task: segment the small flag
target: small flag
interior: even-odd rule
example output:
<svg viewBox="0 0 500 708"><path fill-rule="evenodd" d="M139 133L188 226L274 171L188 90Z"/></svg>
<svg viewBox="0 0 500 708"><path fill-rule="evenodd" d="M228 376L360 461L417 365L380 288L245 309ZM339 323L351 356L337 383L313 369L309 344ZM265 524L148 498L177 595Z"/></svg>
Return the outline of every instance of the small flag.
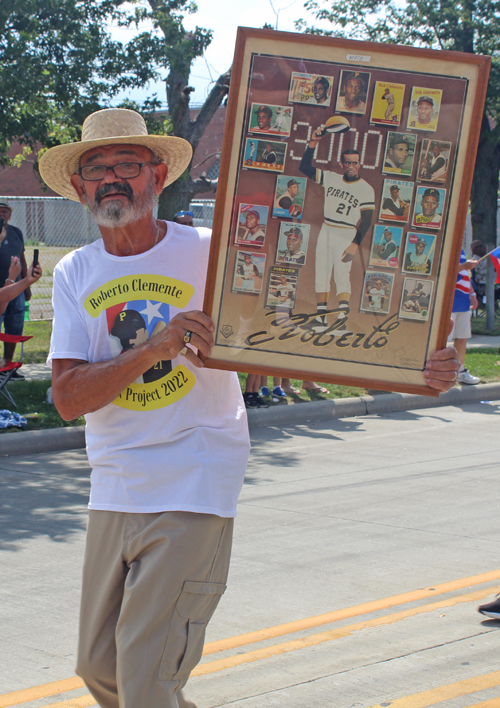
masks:
<svg viewBox="0 0 500 708"><path fill-rule="evenodd" d="M496 283L500 283L500 247L498 247L489 254L497 275L496 279Z"/></svg>
<svg viewBox="0 0 500 708"><path fill-rule="evenodd" d="M470 272L466 269L462 269L457 275L456 291L457 290L465 294L469 297L470 291ZM462 248L459 262L460 264L465 263L467 259L464 251Z"/></svg>

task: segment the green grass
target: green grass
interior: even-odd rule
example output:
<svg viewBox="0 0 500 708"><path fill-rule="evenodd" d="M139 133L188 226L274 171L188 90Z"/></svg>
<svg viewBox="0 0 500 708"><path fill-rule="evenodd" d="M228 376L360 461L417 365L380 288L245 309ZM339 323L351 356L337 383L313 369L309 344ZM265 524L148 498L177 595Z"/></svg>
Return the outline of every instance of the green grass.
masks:
<svg viewBox="0 0 500 708"><path fill-rule="evenodd" d="M83 425L84 421L83 417L67 422L60 417L54 405L46 403L46 396L47 390L51 384L50 380L42 381L20 381L8 383L8 388L17 405L17 409L13 408L9 402L2 396L0 396L0 408L8 409L21 414L38 413L38 419L28 420L26 430L34 430ZM18 428L8 428L0 431L0 435L15 432L24 432Z"/></svg>
<svg viewBox="0 0 500 708"><path fill-rule="evenodd" d="M23 335L33 335L33 338L24 344L24 356L23 363L45 363L50 345L50 339L52 328L52 321L47 320L41 321L33 321L25 323ZM20 347L16 347L16 354L19 359L20 353Z"/></svg>
<svg viewBox="0 0 500 708"><path fill-rule="evenodd" d="M495 316L494 323L494 327L493 331L488 331L486 324L486 315L481 317L473 317L471 320L471 324L472 334L483 335L500 336L500 320Z"/></svg>
<svg viewBox="0 0 500 708"><path fill-rule="evenodd" d="M9 388L18 406L16 412L23 414L32 413L39 413L38 419L28 421L27 430L35 430L68 426L84 425L84 417L68 422L64 421L59 415L54 405L46 403L46 394L50 383L49 379L44 381L22 381L9 383ZM471 373L480 377L482 383L500 381L500 355L497 348L468 350L465 364ZM321 384L329 390L329 394L309 394L301 389L302 381L298 380L292 380L292 384L301 394L287 397L288 404L300 404L312 400L325 400L337 398L358 397L368 394L366 389L341 386L334 384ZM39 339L38 346L31 351L31 361L44 362L47 354L51 322L34 322L27 325L26 330L32 330ZM0 408L12 409L7 400L0 396ZM247 374L238 373L239 379L244 392ZM0 435L12 432L23 432L18 429L11 428L4 430L0 430ZM270 401L270 405L283 405L285 401L274 403ZM272 386L272 380L269 376L268 383Z"/></svg>
<svg viewBox="0 0 500 708"><path fill-rule="evenodd" d="M498 348L489 348L485 349L472 349L467 351L465 365L473 375L481 377L481 383L490 383L500 380L500 356Z"/></svg>

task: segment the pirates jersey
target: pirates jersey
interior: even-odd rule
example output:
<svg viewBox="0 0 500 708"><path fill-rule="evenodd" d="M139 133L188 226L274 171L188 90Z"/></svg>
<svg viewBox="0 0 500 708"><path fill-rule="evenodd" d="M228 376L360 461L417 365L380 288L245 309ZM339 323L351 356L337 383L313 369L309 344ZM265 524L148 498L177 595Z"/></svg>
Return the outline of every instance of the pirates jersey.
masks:
<svg viewBox="0 0 500 708"><path fill-rule="evenodd" d="M375 197L373 188L364 180L360 178L352 182L346 181L342 175L333 172L316 169L316 182L324 187L324 220L327 225L345 227L356 227L361 217L361 211L375 209Z"/></svg>

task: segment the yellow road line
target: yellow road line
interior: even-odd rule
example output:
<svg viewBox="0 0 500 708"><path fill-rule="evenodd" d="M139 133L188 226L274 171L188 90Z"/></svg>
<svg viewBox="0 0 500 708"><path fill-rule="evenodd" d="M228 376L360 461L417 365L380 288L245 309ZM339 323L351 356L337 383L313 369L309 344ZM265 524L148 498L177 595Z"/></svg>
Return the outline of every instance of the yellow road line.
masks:
<svg viewBox="0 0 500 708"><path fill-rule="evenodd" d="M468 694L494 687L500 684L500 671L490 673L464 680L456 683L443 686L392 701L388 700L369 707L372 708L383 708L387 706L391 708L426 708L435 704ZM498 698L494 706L493 702L479 703L476 707L470 706L469 708L489 707L498 708Z"/></svg>
<svg viewBox="0 0 500 708"><path fill-rule="evenodd" d="M465 708L499 708L500 704L500 697L494 699L488 700L477 704L471 705Z"/></svg>
<svg viewBox="0 0 500 708"><path fill-rule="evenodd" d="M83 680L78 676L18 691L5 694L0 697L0 708L8 708L19 704L26 703L40 699L71 691L76 689L85 687Z"/></svg>
<svg viewBox="0 0 500 708"><path fill-rule="evenodd" d="M58 702L48 705L43 706L43 708L86 708L90 706L96 705L96 700L89 694L76 698L70 699L66 701Z"/></svg>
<svg viewBox="0 0 500 708"><path fill-rule="evenodd" d="M378 618L342 627L302 638L252 651L199 665L192 672L191 676L199 676L213 673L256 661L298 650L307 648L350 635L356 631L391 624L412 617L439 609L455 606L460 603L476 601L490 594L490 590L482 590L430 604L421 606Z"/></svg>
<svg viewBox="0 0 500 708"><path fill-rule="evenodd" d="M202 655L208 655L289 634L380 610L450 592L467 587L500 579L500 569L490 572L428 587L425 589L413 591L323 614L217 641L206 644ZM16 705L52 696L79 688L84 687L83 681L78 677L70 678L6 694L0 696L0 708L9 708ZM496 588L491 588L482 592L481 598L495 592ZM211 662L202 666L209 666L219 662ZM195 672L202 668L198 667Z"/></svg>
<svg viewBox="0 0 500 708"><path fill-rule="evenodd" d="M494 571L445 583L419 590L409 592L335 611L283 624L237 636L209 643L204 647L203 656L208 655L289 634L365 614L407 603L462 589L470 586L500 580L500 569ZM491 589L492 594L496 589Z"/></svg>

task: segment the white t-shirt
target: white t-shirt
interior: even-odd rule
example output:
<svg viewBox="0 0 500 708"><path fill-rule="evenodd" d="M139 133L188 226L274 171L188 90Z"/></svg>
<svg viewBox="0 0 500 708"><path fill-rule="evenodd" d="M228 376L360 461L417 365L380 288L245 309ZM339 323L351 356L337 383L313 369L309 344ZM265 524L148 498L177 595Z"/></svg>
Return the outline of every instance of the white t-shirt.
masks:
<svg viewBox="0 0 500 708"><path fill-rule="evenodd" d="M179 356L171 361L160 362L136 381L127 386L114 402L95 412L85 415L87 450L92 470L89 508L134 513L151 513L173 510L215 514L224 517L234 517L249 453L248 426L237 374L193 367L185 357ZM159 331L180 311L202 310L210 236L209 229L196 229L168 222L166 237L154 247L141 255L118 257L106 252L102 239L70 253L59 262L54 273L54 318L51 348L48 359L77 359L94 363L108 360Z"/></svg>

